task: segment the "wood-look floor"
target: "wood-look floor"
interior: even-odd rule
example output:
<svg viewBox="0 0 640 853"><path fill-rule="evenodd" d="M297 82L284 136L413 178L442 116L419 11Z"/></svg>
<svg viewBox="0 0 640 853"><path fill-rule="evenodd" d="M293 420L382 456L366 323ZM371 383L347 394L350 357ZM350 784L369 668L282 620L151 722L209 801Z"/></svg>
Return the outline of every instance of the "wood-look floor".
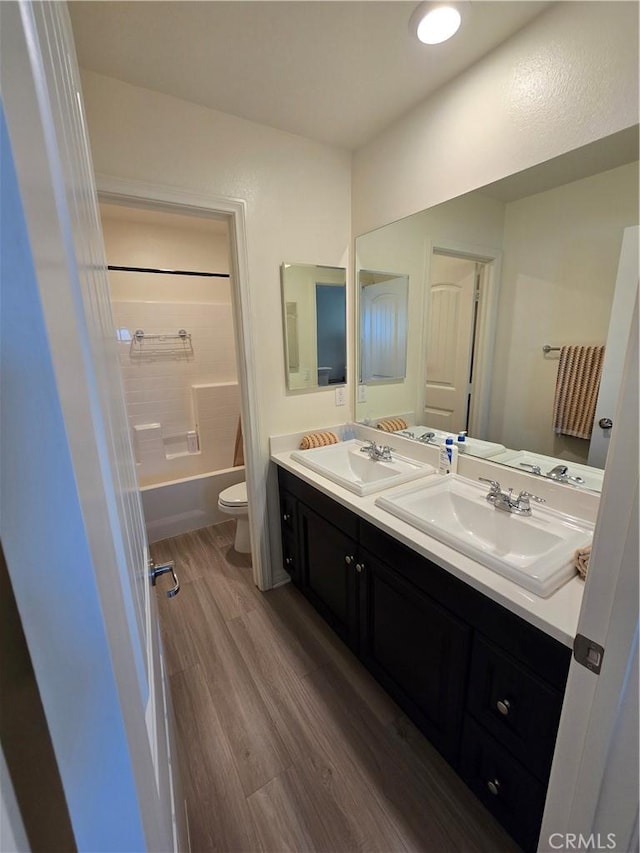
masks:
<svg viewBox="0 0 640 853"><path fill-rule="evenodd" d="M261 594L252 583L250 560L232 550L234 521L156 543L151 550L155 560L175 559L182 587L176 599L159 598L161 624L176 725L176 735L193 853L245 851L339 853L343 851L509 853L519 849L437 753L291 584Z"/></svg>

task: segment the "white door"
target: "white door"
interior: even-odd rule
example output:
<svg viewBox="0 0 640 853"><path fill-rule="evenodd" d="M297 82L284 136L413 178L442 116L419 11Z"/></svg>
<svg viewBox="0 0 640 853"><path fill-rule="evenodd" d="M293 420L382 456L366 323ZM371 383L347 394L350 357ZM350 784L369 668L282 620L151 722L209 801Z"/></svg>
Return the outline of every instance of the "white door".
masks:
<svg viewBox="0 0 640 853"><path fill-rule="evenodd" d="M604 469L611 436L611 427L609 423L613 424L613 413L619 394L623 363L631 329L631 320L634 302L638 291L638 260L640 251L639 242L639 227L635 226L624 230L608 333L600 386L594 419L594 425L589 448L588 464ZM602 419L604 426L600 425Z"/></svg>
<svg viewBox="0 0 640 853"><path fill-rule="evenodd" d="M406 371L408 280L407 276L399 276L374 283L362 285L360 291L362 373L361 382L391 381L404 378Z"/></svg>
<svg viewBox="0 0 640 853"><path fill-rule="evenodd" d="M426 340L426 375L423 424L452 433L467 429L468 412L471 389L471 362L475 315L476 263L472 260L451 257L434 253L432 257L429 305Z"/></svg>
<svg viewBox="0 0 640 853"><path fill-rule="evenodd" d="M0 3L3 110L8 134L3 134L3 256L1 492L1 533L7 561L53 743L78 849L174 851L178 846L167 704L155 602L148 575L148 550L118 364L98 210L70 23L64 3Z"/></svg>

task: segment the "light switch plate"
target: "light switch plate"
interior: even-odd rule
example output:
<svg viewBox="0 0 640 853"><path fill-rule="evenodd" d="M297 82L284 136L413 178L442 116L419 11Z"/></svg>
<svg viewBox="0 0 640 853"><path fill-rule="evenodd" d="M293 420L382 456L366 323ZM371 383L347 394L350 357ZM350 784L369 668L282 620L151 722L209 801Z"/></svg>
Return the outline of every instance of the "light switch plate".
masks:
<svg viewBox="0 0 640 853"><path fill-rule="evenodd" d="M346 387L342 386L335 389L335 406L344 406L346 403Z"/></svg>
<svg viewBox="0 0 640 853"><path fill-rule="evenodd" d="M367 392L366 385L362 384L358 385L357 400L359 402L366 402L367 397L366 390Z"/></svg>

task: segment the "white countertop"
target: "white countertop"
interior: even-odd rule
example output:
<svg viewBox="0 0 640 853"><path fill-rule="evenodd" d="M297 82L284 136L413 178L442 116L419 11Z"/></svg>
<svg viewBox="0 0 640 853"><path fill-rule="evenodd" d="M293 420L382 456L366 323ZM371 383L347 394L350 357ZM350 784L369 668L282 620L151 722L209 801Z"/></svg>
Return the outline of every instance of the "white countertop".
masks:
<svg viewBox="0 0 640 853"><path fill-rule="evenodd" d="M404 522L374 504L380 494L390 495L406 487L401 485L362 498L343 488L292 459L290 450L280 450L276 443L271 456L273 461L375 526L430 560L491 599L567 646L572 647L577 628L585 583L577 575L548 598L544 599L532 594L475 561Z"/></svg>

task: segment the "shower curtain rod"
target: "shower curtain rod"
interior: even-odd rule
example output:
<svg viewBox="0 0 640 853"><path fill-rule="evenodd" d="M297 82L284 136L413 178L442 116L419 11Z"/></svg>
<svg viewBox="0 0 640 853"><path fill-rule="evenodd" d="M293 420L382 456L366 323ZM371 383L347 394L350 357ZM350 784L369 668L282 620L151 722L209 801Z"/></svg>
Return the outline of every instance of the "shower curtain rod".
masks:
<svg viewBox="0 0 640 853"><path fill-rule="evenodd" d="M138 267L115 265L108 265L107 268L110 271L115 271L134 272L171 275L195 276L208 277L230 278L230 274L208 272L177 270Z"/></svg>

